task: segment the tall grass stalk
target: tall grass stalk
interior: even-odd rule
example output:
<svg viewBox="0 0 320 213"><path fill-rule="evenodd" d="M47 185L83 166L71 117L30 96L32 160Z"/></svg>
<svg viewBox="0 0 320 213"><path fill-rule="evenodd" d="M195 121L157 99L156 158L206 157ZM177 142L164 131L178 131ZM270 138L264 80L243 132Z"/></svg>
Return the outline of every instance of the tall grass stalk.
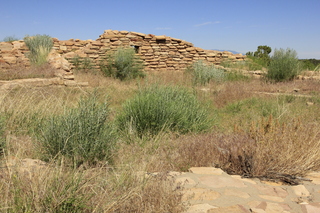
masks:
<svg viewBox="0 0 320 213"><path fill-rule="evenodd" d="M5 123L5 118L3 114L0 114L0 158L2 157L6 150L6 143L5 128L6 128Z"/></svg>
<svg viewBox="0 0 320 213"><path fill-rule="evenodd" d="M28 57L32 65L41 65L47 62L47 58L53 46L53 41L51 37L47 35L37 35L33 36L26 36L24 39L25 43L29 50Z"/></svg>

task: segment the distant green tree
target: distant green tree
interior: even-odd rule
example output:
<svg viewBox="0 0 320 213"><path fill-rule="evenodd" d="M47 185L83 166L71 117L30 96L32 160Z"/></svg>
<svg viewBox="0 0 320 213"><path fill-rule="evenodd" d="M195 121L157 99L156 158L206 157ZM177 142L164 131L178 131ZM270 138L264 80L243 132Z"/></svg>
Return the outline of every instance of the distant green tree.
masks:
<svg viewBox="0 0 320 213"><path fill-rule="evenodd" d="M254 52L247 52L246 55L256 63L264 67L266 67L268 66L270 62L270 58L269 54L270 54L272 50L271 47L270 47L266 45L262 45L258 46L256 51Z"/></svg>
<svg viewBox="0 0 320 213"><path fill-rule="evenodd" d="M253 56L254 54L254 53L249 51L249 52L246 53L247 56Z"/></svg>
<svg viewBox="0 0 320 213"><path fill-rule="evenodd" d="M263 57L270 58L269 54L270 54L272 50L271 47L265 45L263 46L258 46L257 51L254 52L254 56L260 58L265 58Z"/></svg>
<svg viewBox="0 0 320 213"><path fill-rule="evenodd" d="M271 52L272 51L271 47L270 47L266 45L261 46L263 45L257 47L257 51L254 52L254 57L258 58L262 61L265 66L269 65L270 61L270 57L269 55Z"/></svg>

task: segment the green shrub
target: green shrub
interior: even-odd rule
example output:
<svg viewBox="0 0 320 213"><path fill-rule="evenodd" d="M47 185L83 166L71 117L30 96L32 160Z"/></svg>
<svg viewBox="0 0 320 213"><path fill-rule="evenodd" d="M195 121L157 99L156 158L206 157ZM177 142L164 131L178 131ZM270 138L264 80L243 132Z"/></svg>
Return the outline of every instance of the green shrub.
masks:
<svg viewBox="0 0 320 213"><path fill-rule="evenodd" d="M268 67L268 72L267 70L266 78L271 81L278 82L293 80L299 73L301 69L300 63L297 57L297 52L294 50L289 48L285 50L283 49L275 49L273 56L271 57L271 61Z"/></svg>
<svg viewBox="0 0 320 213"><path fill-rule="evenodd" d="M121 47L116 50L113 54L109 54L106 59L101 61L100 64L100 68L103 73L107 76L116 78L122 80L134 79L138 77L143 77L145 76L143 72L143 63L135 53L135 50L132 48L123 48Z"/></svg>
<svg viewBox="0 0 320 213"><path fill-rule="evenodd" d="M39 139L45 151L46 156L45 160L61 155L71 160L73 164L78 166L83 163L94 164L101 160L111 160L111 152L114 147L115 143L112 127L108 118L109 114L108 105L107 103L100 103L98 102L96 93L91 93L88 98L81 98L77 108L67 110L61 115L55 115L41 123Z"/></svg>
<svg viewBox="0 0 320 213"><path fill-rule="evenodd" d="M19 39L14 36L6 36L3 40L3 42L11 42L19 40Z"/></svg>
<svg viewBox="0 0 320 213"><path fill-rule="evenodd" d="M137 95L132 99L127 101L123 107L123 111L117 118L117 122L119 129L124 130L130 133L135 133L140 137L145 134L155 135L162 131L170 130L175 131L180 133L195 132L206 130L210 125L210 120L208 117L208 111L197 99L195 95L183 88L174 86L162 86L154 85L147 88L141 89Z"/></svg>
<svg viewBox="0 0 320 213"><path fill-rule="evenodd" d="M218 69L213 65L208 65L203 62L203 61L200 60L193 63L193 64L186 69L186 72L191 74L193 83L196 85L205 85L209 83L211 81L221 81L224 79L225 75L224 71L220 69Z"/></svg>
<svg viewBox="0 0 320 213"><path fill-rule="evenodd" d="M51 37L47 35L36 35L34 36L26 36L24 39L25 43L28 48L30 52L27 55L32 65L41 65L47 62L47 58L53 46L53 41Z"/></svg>
<svg viewBox="0 0 320 213"><path fill-rule="evenodd" d="M82 72L87 73L93 69L93 63L91 59L87 57L83 58L78 56L77 54L76 56L71 59L70 62L73 64L75 71L80 72Z"/></svg>

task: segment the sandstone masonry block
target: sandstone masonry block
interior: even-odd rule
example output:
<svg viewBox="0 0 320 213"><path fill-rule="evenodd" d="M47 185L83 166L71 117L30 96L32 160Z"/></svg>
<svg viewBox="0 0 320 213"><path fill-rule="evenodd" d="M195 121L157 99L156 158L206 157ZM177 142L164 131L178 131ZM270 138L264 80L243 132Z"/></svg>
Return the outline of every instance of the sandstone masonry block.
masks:
<svg viewBox="0 0 320 213"><path fill-rule="evenodd" d="M147 34L135 32L112 30L105 30L103 34L96 40L87 40L73 39L62 41L60 41L56 38L53 39L54 43L54 47L53 49L63 57L69 59L77 55L81 57L89 57L93 59L93 63L101 58L105 57L106 52L114 51L121 46L126 47L133 46L140 55L147 69L156 69L179 70L183 69L189 64L198 60L203 60L210 63L219 64L224 59L241 60L245 60L245 57L240 54L234 55L229 52L223 52L205 50L198 47L194 47L192 43L163 35L156 36L151 34ZM15 61L21 61L26 64L30 63L23 55L29 51L23 41L16 41L11 43L5 42L0 42L0 60L4 62L2 64L16 63ZM15 52L12 51L14 48Z"/></svg>

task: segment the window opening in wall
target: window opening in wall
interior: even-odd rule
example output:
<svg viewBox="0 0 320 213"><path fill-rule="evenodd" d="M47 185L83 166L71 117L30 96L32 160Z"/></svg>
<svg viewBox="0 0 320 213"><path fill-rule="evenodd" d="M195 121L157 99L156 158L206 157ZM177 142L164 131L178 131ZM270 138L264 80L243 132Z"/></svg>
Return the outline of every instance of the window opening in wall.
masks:
<svg viewBox="0 0 320 213"><path fill-rule="evenodd" d="M132 45L131 47L134 48L135 52L135 53L139 53L139 46Z"/></svg>
<svg viewBox="0 0 320 213"><path fill-rule="evenodd" d="M159 39L161 40L156 40L157 43L166 43L166 39Z"/></svg>

